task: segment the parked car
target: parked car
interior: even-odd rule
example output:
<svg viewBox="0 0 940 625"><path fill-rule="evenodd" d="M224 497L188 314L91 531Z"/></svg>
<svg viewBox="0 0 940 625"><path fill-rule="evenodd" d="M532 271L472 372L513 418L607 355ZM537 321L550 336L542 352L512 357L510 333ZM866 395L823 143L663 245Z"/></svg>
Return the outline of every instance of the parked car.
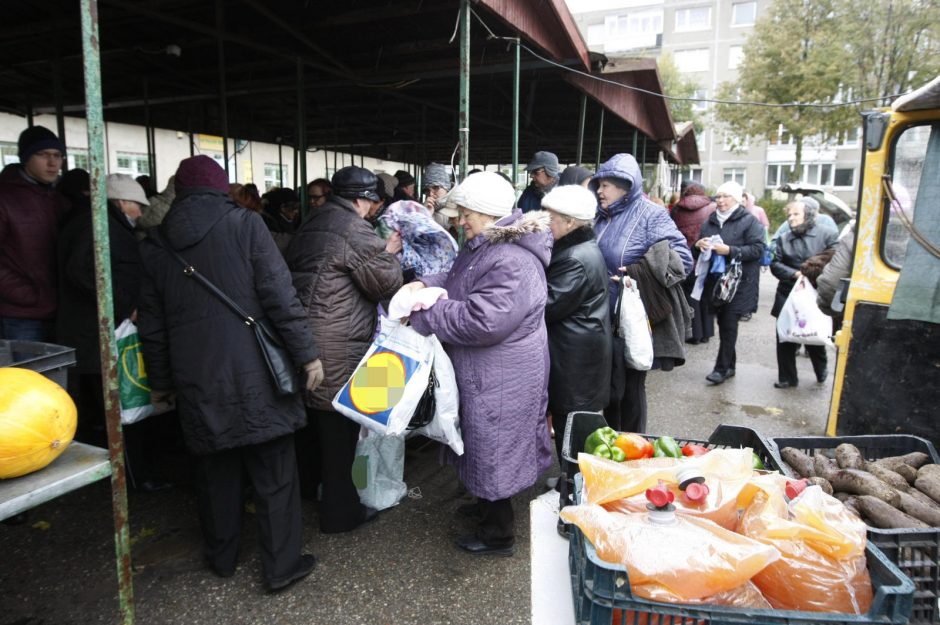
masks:
<svg viewBox="0 0 940 625"><path fill-rule="evenodd" d="M833 218L840 232L855 218L854 213L845 202L835 195L827 191L821 186L815 184L798 182L790 182L780 186L779 191L786 194L798 194L811 197L819 202L821 212Z"/></svg>

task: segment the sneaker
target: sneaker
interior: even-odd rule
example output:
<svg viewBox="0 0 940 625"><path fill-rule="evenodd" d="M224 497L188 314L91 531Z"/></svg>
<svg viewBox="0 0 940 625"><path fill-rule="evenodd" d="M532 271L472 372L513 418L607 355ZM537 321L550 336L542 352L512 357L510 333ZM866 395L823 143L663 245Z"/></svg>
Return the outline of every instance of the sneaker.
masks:
<svg viewBox="0 0 940 625"><path fill-rule="evenodd" d="M556 489L559 479L560 478L556 476L547 478L545 484L548 489Z"/></svg>
<svg viewBox="0 0 940 625"><path fill-rule="evenodd" d="M281 580L268 581L267 586L268 592L271 593L283 591L296 582L308 576L314 569L317 563L315 556L311 554L303 554L297 569L292 574Z"/></svg>

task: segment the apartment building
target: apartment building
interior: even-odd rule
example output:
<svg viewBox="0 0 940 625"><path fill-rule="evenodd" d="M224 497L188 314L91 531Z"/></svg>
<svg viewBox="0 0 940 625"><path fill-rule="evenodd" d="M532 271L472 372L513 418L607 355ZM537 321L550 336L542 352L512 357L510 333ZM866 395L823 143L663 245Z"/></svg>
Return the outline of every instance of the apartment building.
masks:
<svg viewBox="0 0 940 625"><path fill-rule="evenodd" d="M567 4L590 50L605 54L614 70L619 59L641 56L654 58L669 52L679 71L697 83L696 97L713 99L721 82L733 81L744 56L744 43L753 31L756 19L768 10L772 0L567 0ZM795 147L786 129L782 127L771 141L736 137L722 131L711 116L712 104L696 103L696 109L704 118L705 132L697 136L701 165L682 172L681 176L696 179L711 187L733 179L759 196L766 190L778 188L785 180L785 171L795 163ZM838 141L808 141L804 143L801 181L820 185L854 207L856 203L861 151L860 128Z"/></svg>

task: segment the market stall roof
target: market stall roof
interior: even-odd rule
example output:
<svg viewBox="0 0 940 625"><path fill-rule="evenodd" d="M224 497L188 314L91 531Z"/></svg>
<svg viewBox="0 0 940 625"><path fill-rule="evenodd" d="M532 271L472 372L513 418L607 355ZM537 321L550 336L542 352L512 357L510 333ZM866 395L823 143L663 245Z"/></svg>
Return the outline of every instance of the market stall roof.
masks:
<svg viewBox="0 0 940 625"><path fill-rule="evenodd" d="M700 163L700 159L697 147L696 135L693 121L676 124L675 130L677 138L675 143L676 147L675 149L679 162L685 165L696 164Z"/></svg>
<svg viewBox="0 0 940 625"><path fill-rule="evenodd" d="M340 3L303 3L292 0L151 0L145 3L120 0L98 0L104 112L107 120L221 135L243 139L297 144L298 78L304 82L305 144L406 162L450 161L457 141L458 42L455 36L460 0L350 0ZM472 4L469 160L474 163L508 163L511 159L513 48L507 38L521 37L523 46L520 115L520 162L539 149L553 149L564 163L576 160L580 95L573 84L617 115L605 119L602 159L616 151L631 151L636 133L649 135L643 160L653 161L661 147L677 160L669 147L674 137L667 109L651 100L601 90L587 78L573 83L564 68L598 71L605 59L588 53L563 0L474 0ZM47 0L42 3L12 3L0 27L0 110L21 114L55 112L58 103L66 114L84 114L79 4L73 0ZM599 129L597 106L588 109L583 161L593 161ZM654 67L625 72L618 79L661 89Z"/></svg>

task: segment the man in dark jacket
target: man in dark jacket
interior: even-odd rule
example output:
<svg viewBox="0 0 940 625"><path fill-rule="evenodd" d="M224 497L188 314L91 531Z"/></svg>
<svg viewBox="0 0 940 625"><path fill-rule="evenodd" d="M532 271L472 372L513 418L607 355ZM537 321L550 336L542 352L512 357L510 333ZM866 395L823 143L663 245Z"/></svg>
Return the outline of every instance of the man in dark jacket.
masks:
<svg viewBox="0 0 940 625"><path fill-rule="evenodd" d="M251 328L215 295L183 271L182 263L172 254L171 249L254 318L266 318L282 337L295 365L306 369L306 389L314 390L322 380L322 366L302 307L291 284L289 272L259 215L236 205L228 195L229 184L225 172L211 158L201 155L182 160L175 177L176 199L160 227L150 232L140 247L144 270L139 307L138 327L153 395L157 399L174 389L185 442L196 456L196 487L207 562L220 577L235 574L243 508L243 474L250 476L256 505L263 576L269 590L279 590L308 575L316 565L313 555L302 555L301 512L293 433L306 423L300 394L282 395L277 392Z"/></svg>
<svg viewBox="0 0 940 625"><path fill-rule="evenodd" d="M541 209L542 198L558 184L560 171L560 166L558 158L554 153L546 151L537 151L525 169L531 177L531 183L520 196L517 205L523 212L527 212Z"/></svg>
<svg viewBox="0 0 940 625"><path fill-rule="evenodd" d="M367 169L349 165L337 171L332 178L333 195L297 232L286 254L298 293L309 317L309 324L321 352L325 375L324 383L306 398L311 421L315 422L316 432L305 432L308 440L318 439L323 490L319 510L320 530L326 533L349 531L375 517L376 511L361 504L351 474L360 426L333 410L332 400L349 378L371 344L377 323L376 304L390 297L402 286L402 270L395 255L401 240L384 242L365 219L373 203L380 199L376 191L377 177ZM312 450L301 448L301 456L309 455Z"/></svg>
<svg viewBox="0 0 940 625"><path fill-rule="evenodd" d="M33 126L21 132L18 143L20 164L7 166L0 175L0 339L47 341L51 339L57 303L56 256L56 239L59 220L69 204L54 188L65 156L65 146L51 131L41 126Z"/></svg>

